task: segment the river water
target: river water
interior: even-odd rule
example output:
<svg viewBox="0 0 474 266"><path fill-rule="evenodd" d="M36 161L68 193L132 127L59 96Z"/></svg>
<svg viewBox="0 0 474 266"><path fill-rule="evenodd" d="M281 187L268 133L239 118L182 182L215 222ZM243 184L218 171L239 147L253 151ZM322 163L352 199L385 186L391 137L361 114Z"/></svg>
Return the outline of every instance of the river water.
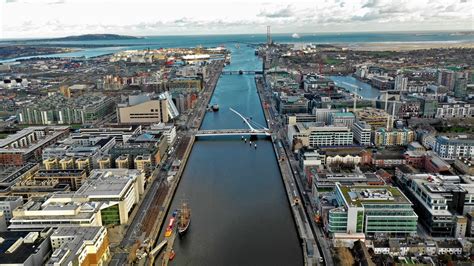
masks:
<svg viewBox="0 0 474 266"><path fill-rule="evenodd" d="M244 142L238 137L211 138L199 138L195 143L173 201L167 219L172 211L177 208L183 199L188 200L192 213L190 229L183 238L177 238L174 245L176 256L171 265L303 265L303 259L301 247L286 195L271 141L264 139L253 141L258 145L257 149ZM252 75L222 75L210 103L220 104L220 111L206 113L201 129L245 128L245 123L235 114L227 109L231 107L247 117L251 116L254 121L265 126L265 120ZM232 62L225 70L253 70L260 69L261 65L252 48L246 47L236 48L232 45Z"/></svg>

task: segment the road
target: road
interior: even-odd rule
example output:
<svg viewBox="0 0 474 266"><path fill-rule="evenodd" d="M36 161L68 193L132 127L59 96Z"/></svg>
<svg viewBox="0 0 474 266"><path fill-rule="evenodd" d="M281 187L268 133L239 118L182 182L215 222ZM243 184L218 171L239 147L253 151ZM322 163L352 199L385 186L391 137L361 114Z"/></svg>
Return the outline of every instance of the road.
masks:
<svg viewBox="0 0 474 266"><path fill-rule="evenodd" d="M196 103L194 110L191 110L190 114L187 118L186 125L192 125L189 131L187 127L177 132L177 140L173 145L173 152L158 166L154 169L151 179L151 185L148 186L139 204L132 213L130 223L126 228L125 234L119 246L113 252L113 256L109 265L126 265L133 245L138 241L143 242L146 238L150 236L152 230L156 230L155 225L163 222L158 218L158 213L166 213L166 206L162 206L168 193L170 187L166 180L167 172L162 171L162 166L170 164L177 159L182 159L187 146L192 136L196 134L197 130L200 126L205 113L207 104L208 104L214 90L223 67L223 63L216 61L211 64L210 76ZM165 215L161 218L164 219Z"/></svg>
<svg viewBox="0 0 474 266"><path fill-rule="evenodd" d="M291 182L291 187L293 191L297 191L301 197L304 213L309 224L315 239L317 240L318 250L315 250L315 256L319 257L321 253L325 264L331 266L334 264L330 250L330 245L327 240L321 227L314 222L315 214L309 198L303 184L303 181L300 175L299 163L294 158L293 154L289 149L288 142L286 134L287 130L286 121L280 116L275 108L276 104L270 88L262 82L260 84L263 89L259 91L262 98L263 104L267 103L267 111L270 116L269 125L277 139L281 141L284 145L285 154L289 161L288 166L290 167L293 178L293 182Z"/></svg>

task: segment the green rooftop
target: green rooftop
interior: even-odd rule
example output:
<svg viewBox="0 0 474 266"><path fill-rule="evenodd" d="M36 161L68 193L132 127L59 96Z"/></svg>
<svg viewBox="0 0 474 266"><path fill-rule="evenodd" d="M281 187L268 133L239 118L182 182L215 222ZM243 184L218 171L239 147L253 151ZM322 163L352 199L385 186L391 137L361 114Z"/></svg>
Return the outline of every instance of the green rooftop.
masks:
<svg viewBox="0 0 474 266"><path fill-rule="evenodd" d="M388 186L339 186L340 190L343 196L348 203L349 204L353 204L359 207L369 204L412 204L399 189L394 187Z"/></svg>

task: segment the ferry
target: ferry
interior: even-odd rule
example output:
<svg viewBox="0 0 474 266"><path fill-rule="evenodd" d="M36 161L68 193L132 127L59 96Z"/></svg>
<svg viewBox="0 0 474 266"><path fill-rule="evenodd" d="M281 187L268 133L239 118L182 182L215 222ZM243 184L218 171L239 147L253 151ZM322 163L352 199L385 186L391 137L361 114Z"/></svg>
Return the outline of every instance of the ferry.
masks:
<svg viewBox="0 0 474 266"><path fill-rule="evenodd" d="M187 231L189 228L190 223L191 219L191 211L188 205L185 201L183 201L182 206L179 213L178 222L178 232L180 236L184 235Z"/></svg>

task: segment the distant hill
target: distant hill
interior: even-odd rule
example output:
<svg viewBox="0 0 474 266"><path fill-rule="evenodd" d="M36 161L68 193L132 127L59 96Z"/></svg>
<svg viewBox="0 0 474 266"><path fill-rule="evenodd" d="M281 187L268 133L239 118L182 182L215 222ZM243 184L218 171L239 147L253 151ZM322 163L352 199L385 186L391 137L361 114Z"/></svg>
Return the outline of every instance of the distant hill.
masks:
<svg viewBox="0 0 474 266"><path fill-rule="evenodd" d="M86 34L84 35L70 36L64 37L47 39L47 41L84 41L103 40L118 40L135 39L139 39L138 37L122 35L112 34Z"/></svg>

